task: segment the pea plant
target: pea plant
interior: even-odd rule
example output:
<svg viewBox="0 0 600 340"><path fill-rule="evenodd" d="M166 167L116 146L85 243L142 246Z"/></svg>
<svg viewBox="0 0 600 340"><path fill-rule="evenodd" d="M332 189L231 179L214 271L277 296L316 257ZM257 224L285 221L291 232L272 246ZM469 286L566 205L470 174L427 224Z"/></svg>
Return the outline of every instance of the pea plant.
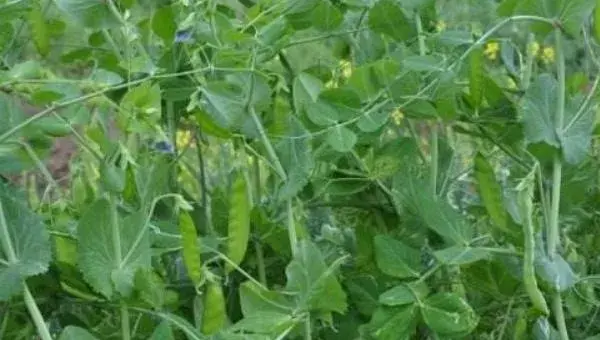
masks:
<svg viewBox="0 0 600 340"><path fill-rule="evenodd" d="M600 59L600 2L589 0L69 0L0 0L0 339L328 339L516 339L600 339L598 286L600 267L599 159L597 118Z"/></svg>

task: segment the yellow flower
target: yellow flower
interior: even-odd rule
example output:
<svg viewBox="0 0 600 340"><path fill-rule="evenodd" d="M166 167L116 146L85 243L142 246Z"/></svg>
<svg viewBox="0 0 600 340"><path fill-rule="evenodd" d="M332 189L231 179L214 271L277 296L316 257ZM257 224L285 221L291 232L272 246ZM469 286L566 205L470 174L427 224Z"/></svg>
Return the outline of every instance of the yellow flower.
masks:
<svg viewBox="0 0 600 340"><path fill-rule="evenodd" d="M353 68L351 62L343 60L341 62L340 60L340 65L342 76L347 79L351 76L353 72Z"/></svg>
<svg viewBox="0 0 600 340"><path fill-rule="evenodd" d="M547 64L553 62L555 58L555 51L553 47L551 46L547 46L542 49L542 52L540 57L543 62Z"/></svg>
<svg viewBox="0 0 600 340"><path fill-rule="evenodd" d="M445 21L443 20L439 20L436 24L436 31L439 32L440 32L446 29L447 25Z"/></svg>
<svg viewBox="0 0 600 340"><path fill-rule="evenodd" d="M404 116L401 110L397 109L393 111L391 115L393 123L398 126L400 126Z"/></svg>
<svg viewBox="0 0 600 340"><path fill-rule="evenodd" d="M538 55L540 48L540 44L534 41L530 43L529 43L527 47L527 51L529 55L534 56Z"/></svg>
<svg viewBox="0 0 600 340"><path fill-rule="evenodd" d="M178 130L176 134L176 139L177 147L178 149L182 149L186 147L190 144L191 140L191 132L188 130Z"/></svg>
<svg viewBox="0 0 600 340"><path fill-rule="evenodd" d="M485 45L484 55L490 60L494 60L498 57L497 56L499 49L499 44L496 42L491 42Z"/></svg>

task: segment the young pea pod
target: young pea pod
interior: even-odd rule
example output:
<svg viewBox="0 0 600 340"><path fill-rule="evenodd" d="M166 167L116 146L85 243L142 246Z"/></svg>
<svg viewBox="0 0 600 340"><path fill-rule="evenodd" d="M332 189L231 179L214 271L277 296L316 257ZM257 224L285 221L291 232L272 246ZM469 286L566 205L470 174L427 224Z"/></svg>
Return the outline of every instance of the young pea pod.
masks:
<svg viewBox="0 0 600 340"><path fill-rule="evenodd" d="M523 278L525 289L535 309L544 315L549 315L549 310L546 301L542 293L537 284L534 265L535 247L535 240L532 216L533 212L533 205L532 201L536 167L534 167L530 173L517 185L519 209L523 225L524 239Z"/></svg>
<svg viewBox="0 0 600 340"><path fill-rule="evenodd" d="M250 215L251 211L250 202L246 180L242 172L238 172L232 186L230 199L227 246L227 256L231 261L237 265L241 263L245 256L250 233ZM229 262L225 264L225 272L229 274L234 268Z"/></svg>
<svg viewBox="0 0 600 340"><path fill-rule="evenodd" d="M198 287L202 282L202 267L200 253L198 245L198 239L196 229L193 221L190 215L185 211L181 211L179 217L179 223L182 245L183 258L186 270L191 281Z"/></svg>
<svg viewBox="0 0 600 340"><path fill-rule="evenodd" d="M216 282L209 282L206 286L203 305L204 307L202 318L202 325L201 330L203 334L210 335L215 334L224 327L227 317L225 307L225 300L221 285Z"/></svg>

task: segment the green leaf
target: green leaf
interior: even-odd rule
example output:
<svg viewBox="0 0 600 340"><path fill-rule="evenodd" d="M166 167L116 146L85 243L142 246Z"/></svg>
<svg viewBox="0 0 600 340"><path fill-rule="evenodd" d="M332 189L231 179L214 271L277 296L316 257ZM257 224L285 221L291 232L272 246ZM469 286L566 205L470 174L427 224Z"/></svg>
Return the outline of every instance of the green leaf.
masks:
<svg viewBox="0 0 600 340"><path fill-rule="evenodd" d="M398 41L402 41L407 40L415 36L416 32L413 25L404 14L397 1L390 0L380 0L368 11L368 25L371 30L377 33L384 34Z"/></svg>
<svg viewBox="0 0 600 340"><path fill-rule="evenodd" d="M475 247L463 246L455 246L441 250L435 252L434 255L440 262L449 265L460 265L467 264L489 258L490 254L488 250L480 248Z"/></svg>
<svg viewBox="0 0 600 340"><path fill-rule="evenodd" d="M296 322L292 315L269 311L258 311L245 317L231 327L231 331L241 331L262 334L277 334L282 332L289 328Z"/></svg>
<svg viewBox="0 0 600 340"><path fill-rule="evenodd" d="M429 101L418 99L407 105L402 111L407 117L419 119L434 119L438 117L438 113L436 109Z"/></svg>
<svg viewBox="0 0 600 340"><path fill-rule="evenodd" d="M430 291L426 283L418 281L398 285L386 291L379 296L379 303L389 306L397 306L409 304L421 301L429 295Z"/></svg>
<svg viewBox="0 0 600 340"><path fill-rule="evenodd" d="M150 242L146 222L147 218L144 211L139 211L124 217L120 216L114 203L105 198L101 198L89 206L79 222L77 230L79 243L79 265L87 282L96 290L108 298L112 298L115 291L125 296L129 295L133 287L136 270L150 267Z"/></svg>
<svg viewBox="0 0 600 340"><path fill-rule="evenodd" d="M428 72L443 71L445 66L444 60L440 57L438 57L431 55L425 55L423 56L419 55L414 56L409 56L403 59L402 64L404 68L411 71L422 72Z"/></svg>
<svg viewBox="0 0 600 340"><path fill-rule="evenodd" d="M375 98L383 88L390 86L394 81L398 75L400 68L398 61L387 59L380 59L374 62L361 66L351 71L352 73L347 82L347 86L351 88L357 93L358 93L362 101L371 100Z"/></svg>
<svg viewBox="0 0 600 340"><path fill-rule="evenodd" d="M172 8L169 6L164 6L156 10L151 20L151 24L153 32L163 40L166 45L170 45L174 42L175 35L177 28L175 21L175 17Z"/></svg>
<svg viewBox="0 0 600 340"><path fill-rule="evenodd" d="M393 277L404 278L417 278L420 276L421 264L421 256L419 251L408 246L400 241L385 235L378 235L374 237L375 254L377 265L382 272Z"/></svg>
<svg viewBox="0 0 600 340"><path fill-rule="evenodd" d="M239 171L233 183L230 196L228 229L227 250L226 254L231 261L238 265L241 263L245 256L250 234L250 222L251 204L248 192L247 183L243 173ZM228 273L234 269L229 263L225 263L225 272Z"/></svg>
<svg viewBox="0 0 600 340"><path fill-rule="evenodd" d="M334 312L343 313L347 310L346 295L334 274L337 268L333 265L329 267L326 264L323 256L315 244L306 240L299 241L297 254L286 268L287 283L286 284L286 291L295 294L299 300L299 305L310 310L325 312Z"/></svg>
<svg viewBox="0 0 600 340"><path fill-rule="evenodd" d="M580 162L586 156L590 146L595 116L594 111L589 107L579 109L582 102L581 97L568 101L565 110L564 126L556 126L554 116L556 112L556 98L558 94L558 85L555 79L549 74L542 74L532 84L523 98L520 108L522 113L525 136L529 143L543 142L554 147L561 147L563 156L568 163L575 164ZM557 135L560 130L562 138Z"/></svg>
<svg viewBox="0 0 600 340"><path fill-rule="evenodd" d="M462 334L471 332L475 329L479 321L479 316L473 310L469 304L456 294L443 292L437 293L431 296L424 301L421 308L421 314L424 321L431 330L441 335L452 336L450 335L460 333Z"/></svg>
<svg viewBox="0 0 600 340"><path fill-rule="evenodd" d="M494 226L505 232L508 231L507 224L507 214L503 204L503 196L501 187L495 176L494 170L491 165L481 153L477 153L475 160L475 176L477 180L477 187L486 209Z"/></svg>
<svg viewBox="0 0 600 340"><path fill-rule="evenodd" d="M583 23L594 9L595 0L528 0L520 2L517 9L520 14L531 14L545 17L551 19L555 19L561 23L561 27L568 33L573 36L578 36ZM552 28L550 24L545 24L547 31Z"/></svg>
<svg viewBox="0 0 600 340"><path fill-rule="evenodd" d="M160 323L155 329L149 339L150 340L175 340L175 338L171 328L169 322L165 320Z"/></svg>
<svg viewBox="0 0 600 340"><path fill-rule="evenodd" d="M66 326L63 330L57 340L97 340L97 338L85 329L80 327L74 326Z"/></svg>
<svg viewBox="0 0 600 340"><path fill-rule="evenodd" d="M371 336L375 339L382 340L410 340L414 334L416 329L418 318L418 308L414 305L401 307L400 308L396 307L391 308L387 307L380 308L376 310L366 328Z"/></svg>
<svg viewBox="0 0 600 340"><path fill-rule="evenodd" d="M95 85L100 86L113 86L119 84L123 82L123 78L119 74L99 68L95 68L90 77L90 81L94 82Z"/></svg>
<svg viewBox="0 0 600 340"><path fill-rule="evenodd" d="M343 15L339 9L328 1L320 1L317 5L312 11L311 20L312 18L312 26L320 30L325 31L330 31L335 29L340 26L343 20Z"/></svg>
<svg viewBox="0 0 600 340"><path fill-rule="evenodd" d="M386 110L386 107L381 109L367 112L359 119L356 125L361 131L366 132L372 132L376 131L384 125L387 121L389 117L389 110Z"/></svg>
<svg viewBox="0 0 600 340"><path fill-rule="evenodd" d="M596 111L592 104L580 109L583 102L583 98L579 97L574 100L568 101L565 110L565 116L563 129L563 133L560 139L564 160L570 164L577 164L584 160L588 153L591 146L592 135L595 124L596 115Z"/></svg>
<svg viewBox="0 0 600 340"><path fill-rule="evenodd" d="M321 126L329 126L333 125L337 123L339 119L338 113L336 109L327 103L321 100L317 100L317 102L309 104L304 104L306 114L309 119L315 124Z"/></svg>
<svg viewBox="0 0 600 340"><path fill-rule="evenodd" d="M24 280L28 277L44 273L48 270L51 254L48 232L41 218L31 211L24 203L28 201L23 194L18 192L16 188L4 183L0 179L0 239L1 243L0 262L0 301L7 301L12 297L22 292Z"/></svg>
<svg viewBox="0 0 600 340"><path fill-rule="evenodd" d="M146 82L128 91L123 97L120 104L124 114L118 116L120 126L136 132L154 131L154 128L161 118L162 107L161 102L161 91L158 84L151 85L151 82Z"/></svg>
<svg viewBox="0 0 600 340"><path fill-rule="evenodd" d="M198 330L185 319L174 314L168 313L154 313L162 319L167 321L176 327L180 330L186 335L189 340L202 340L206 339Z"/></svg>
<svg viewBox="0 0 600 340"><path fill-rule="evenodd" d="M242 101L243 95L242 90L236 86L223 82L211 82L201 89L205 100L204 108L219 127L226 129L234 129L240 125L245 114L245 106Z"/></svg>
<svg viewBox="0 0 600 340"><path fill-rule="evenodd" d="M550 74L541 74L529 87L520 104L526 140L530 143L544 142L549 145L556 147L560 146L556 133L554 121L554 116L556 109L556 99L558 95L557 82Z"/></svg>
<svg viewBox="0 0 600 340"><path fill-rule="evenodd" d="M56 0L55 2L57 7L75 21L88 28L97 30L114 28L120 25L119 21L111 11L107 2L91 0Z"/></svg>
<svg viewBox="0 0 600 340"><path fill-rule="evenodd" d="M336 125L328 131L326 139L329 145L335 150L343 153L351 151L356 143L358 138L354 132L348 128L342 125Z"/></svg>
<svg viewBox="0 0 600 340"><path fill-rule="evenodd" d="M555 290L561 292L563 292L574 286L578 279L578 277L574 272L568 262L565 261L563 257L558 254L556 254L552 260L546 256L537 256L535 264L536 272L538 275L544 282Z"/></svg>
<svg viewBox="0 0 600 340"><path fill-rule="evenodd" d="M29 26L31 33L32 38L36 48L39 54L43 57L47 56L50 50L50 41L49 32L44 16L40 2L35 1L32 4L29 12L27 18L27 22Z"/></svg>
<svg viewBox="0 0 600 340"><path fill-rule="evenodd" d="M312 152L312 148L308 132L293 114L287 117L288 129L287 136L291 137L283 139L276 145L277 155L288 176L287 180L280 187L278 193L278 200L282 201L294 196L309 183L309 177L315 166L314 156Z"/></svg>
<svg viewBox="0 0 600 340"><path fill-rule="evenodd" d="M159 309L163 307L165 303L165 285L161 278L157 273L150 269L145 268L137 271L135 275L135 287L140 299L151 306L155 309Z"/></svg>
<svg viewBox="0 0 600 340"><path fill-rule="evenodd" d="M344 285L348 292L350 299L362 315L369 316L373 314L377 307L379 307L378 297L379 291L377 281L371 276L365 276L367 275L349 278L344 281Z"/></svg>
<svg viewBox="0 0 600 340"><path fill-rule="evenodd" d="M13 127L19 124L25 119L23 111L15 100L6 94L0 91L0 119L3 123L0 126L0 134L3 134L8 131ZM17 137L21 134L18 131L13 138Z"/></svg>
<svg viewBox="0 0 600 340"><path fill-rule="evenodd" d="M246 281L240 285L239 293L240 295L240 301L243 314L247 317L258 312L274 312L284 314L288 314L293 311L294 305L286 296L278 292L264 289L251 281Z"/></svg>
<svg viewBox="0 0 600 340"><path fill-rule="evenodd" d="M441 236L448 242L454 244L468 244L472 238L474 233L473 226L466 221L446 200L433 196L429 184L423 180L408 177L407 179L396 177L395 187L394 191L400 201L403 202L410 211L421 219L424 224Z"/></svg>
<svg viewBox="0 0 600 340"><path fill-rule="evenodd" d="M201 284L202 280L202 267L197 232L192 218L186 211L181 211L179 217L179 226L181 238L183 257L187 273L193 283L197 286Z"/></svg>
<svg viewBox="0 0 600 340"><path fill-rule="evenodd" d="M294 104L297 110L301 111L305 106L310 105L316 103L323 86L322 82L317 78L307 73L302 72L294 78L293 87L293 94Z"/></svg>

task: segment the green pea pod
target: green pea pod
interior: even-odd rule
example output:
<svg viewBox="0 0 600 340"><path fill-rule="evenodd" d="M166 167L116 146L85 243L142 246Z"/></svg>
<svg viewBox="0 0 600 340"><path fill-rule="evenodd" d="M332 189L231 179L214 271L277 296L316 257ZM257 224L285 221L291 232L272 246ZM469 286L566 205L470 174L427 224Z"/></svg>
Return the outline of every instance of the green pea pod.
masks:
<svg viewBox="0 0 600 340"><path fill-rule="evenodd" d="M53 137L63 137L68 135L72 132L70 127L66 124L60 121L54 120L50 120L40 125L42 131L46 134Z"/></svg>
<svg viewBox="0 0 600 340"><path fill-rule="evenodd" d="M198 239L196 229L191 216L185 211L181 211L179 218L179 223L183 252L184 263L189 277L196 286L200 285L202 281L202 269L200 253L198 245Z"/></svg>
<svg viewBox="0 0 600 340"><path fill-rule="evenodd" d="M219 283L211 282L206 285L206 289L204 299L204 308L202 318L202 323L201 332L207 335L211 335L217 332L223 328L226 322L225 300L221 285Z"/></svg>
<svg viewBox="0 0 600 340"><path fill-rule="evenodd" d="M101 180L102 184L107 191L115 193L120 193L124 190L125 186L125 171L113 164L108 162L103 162L100 167L100 172Z"/></svg>
<svg viewBox="0 0 600 340"><path fill-rule="evenodd" d="M532 219L533 207L532 199L536 167L525 177L517 187L518 193L518 202L523 223L524 241L523 277L525 289L535 309L544 315L549 315L549 310L546 301L541 291L538 286L535 274L534 262L535 250L535 241L533 223Z"/></svg>
<svg viewBox="0 0 600 340"><path fill-rule="evenodd" d="M246 180L242 172L239 172L236 177L233 183L230 199L228 228L227 251L226 255L231 261L237 265L241 263L245 256L250 233L250 215L251 211L250 202ZM229 273L234 269L230 263L226 263L224 272Z"/></svg>

